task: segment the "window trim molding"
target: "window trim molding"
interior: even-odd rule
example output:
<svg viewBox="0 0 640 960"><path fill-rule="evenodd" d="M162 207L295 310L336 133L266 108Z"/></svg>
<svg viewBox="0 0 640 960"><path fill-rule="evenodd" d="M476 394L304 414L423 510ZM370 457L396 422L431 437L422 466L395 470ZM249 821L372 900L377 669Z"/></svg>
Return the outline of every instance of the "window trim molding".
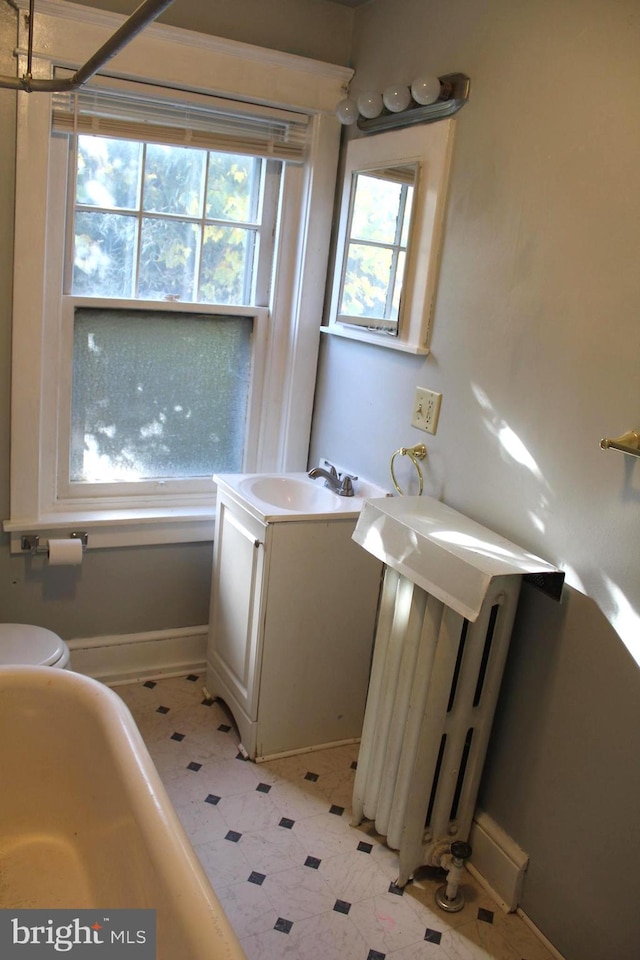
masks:
<svg viewBox="0 0 640 960"><path fill-rule="evenodd" d="M334 113L337 103L343 98L354 71L349 68L279 51L157 23L149 25L110 61L102 73L125 79L148 81L151 77L156 83L248 102L308 113ZM38 0L38 8L34 20L33 59L76 70L126 21L126 16L74 4L68 0ZM20 74L26 69L27 34L24 19L29 10L29 0L15 0L21 11L19 40ZM158 76L157 63L162 63L162 76Z"/></svg>
<svg viewBox="0 0 640 960"><path fill-rule="evenodd" d="M299 109L309 115L310 137L305 164L285 167L286 186L278 236L266 354L262 429L255 469L265 471L297 470L306 466L331 225L331 219L341 128L333 113L353 72L341 67L154 24L110 63L108 72L126 79L145 80L287 109ZM214 498L193 508L191 521L188 508L138 506L128 510L47 510L50 500L43 469L56 437L40 436L41 417L44 411L43 374L56 347L42 323L48 273L58 268L51 258L47 260L46 230L51 200L57 208L51 214L63 216L66 197L50 195L48 180L48 150L42 150L43 130L50 143L50 94L19 92L17 145L12 416L11 518L3 524L19 553L19 531L73 529L84 520L86 525L110 528L109 538L119 545L206 540L212 537L211 521L215 510ZM33 76L50 76L55 65L75 67L101 45L123 18L56 0L42 0L36 19ZM25 20L21 14L19 71L25 70ZM31 270L32 264L44 264L42 270Z"/></svg>

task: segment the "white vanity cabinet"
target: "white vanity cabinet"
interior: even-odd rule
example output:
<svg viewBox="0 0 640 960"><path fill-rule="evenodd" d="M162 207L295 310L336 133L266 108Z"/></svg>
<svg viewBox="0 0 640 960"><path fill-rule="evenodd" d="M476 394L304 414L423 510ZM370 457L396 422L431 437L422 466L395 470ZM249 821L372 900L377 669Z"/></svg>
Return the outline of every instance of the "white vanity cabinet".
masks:
<svg viewBox="0 0 640 960"><path fill-rule="evenodd" d="M218 514L216 528L206 686L208 695L225 701L240 731L241 749L254 760L357 739L361 734L370 668L382 564L352 541L357 514L310 516L288 513L274 517L246 502L218 479Z"/></svg>

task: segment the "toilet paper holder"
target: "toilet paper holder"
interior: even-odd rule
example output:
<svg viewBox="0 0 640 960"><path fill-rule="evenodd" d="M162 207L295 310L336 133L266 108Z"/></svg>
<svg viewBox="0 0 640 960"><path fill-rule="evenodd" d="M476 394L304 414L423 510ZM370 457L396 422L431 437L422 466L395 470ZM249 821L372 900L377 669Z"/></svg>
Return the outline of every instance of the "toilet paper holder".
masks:
<svg viewBox="0 0 640 960"><path fill-rule="evenodd" d="M45 539L41 539L38 535L32 535L30 534L21 536L21 551L28 552L32 555L43 554L47 554L49 549L49 541ZM75 531L68 534L69 539L78 539L82 541L83 550L87 547L88 541L88 532Z"/></svg>

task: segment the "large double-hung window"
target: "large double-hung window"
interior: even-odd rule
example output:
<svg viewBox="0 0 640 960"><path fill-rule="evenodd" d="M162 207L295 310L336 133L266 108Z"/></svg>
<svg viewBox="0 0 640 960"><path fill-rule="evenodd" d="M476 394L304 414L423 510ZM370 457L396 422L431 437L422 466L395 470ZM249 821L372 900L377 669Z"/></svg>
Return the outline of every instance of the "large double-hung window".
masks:
<svg viewBox="0 0 640 960"><path fill-rule="evenodd" d="M178 101L104 87L53 98L53 133L60 164L67 172L66 254L63 266L63 333L70 347L61 360L70 389L62 399L58 428L57 495L64 498L206 492L214 473L252 469L256 462L262 351L269 301L284 159L274 159L274 152L296 157L307 124L300 118L278 121L221 115L196 98Z"/></svg>
<svg viewBox="0 0 640 960"><path fill-rule="evenodd" d="M212 534L215 472L305 469L340 128L331 114L351 71L156 25L118 56L113 76L97 77L74 93L18 94L11 517L6 523L15 549L21 532L90 528L94 546L209 538ZM33 60L41 76L57 76L104 40L104 18L76 12L70 22L54 7L39 17L55 55Z"/></svg>

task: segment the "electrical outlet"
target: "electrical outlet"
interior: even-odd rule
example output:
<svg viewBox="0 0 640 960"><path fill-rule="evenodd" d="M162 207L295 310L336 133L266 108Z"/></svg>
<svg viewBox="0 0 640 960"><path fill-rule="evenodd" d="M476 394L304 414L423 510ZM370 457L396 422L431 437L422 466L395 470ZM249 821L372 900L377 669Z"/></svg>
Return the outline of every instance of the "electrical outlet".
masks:
<svg viewBox="0 0 640 960"><path fill-rule="evenodd" d="M412 419L411 422L413 426L432 434L436 433L439 414L442 397L442 394L423 388L417 387L415 393Z"/></svg>

